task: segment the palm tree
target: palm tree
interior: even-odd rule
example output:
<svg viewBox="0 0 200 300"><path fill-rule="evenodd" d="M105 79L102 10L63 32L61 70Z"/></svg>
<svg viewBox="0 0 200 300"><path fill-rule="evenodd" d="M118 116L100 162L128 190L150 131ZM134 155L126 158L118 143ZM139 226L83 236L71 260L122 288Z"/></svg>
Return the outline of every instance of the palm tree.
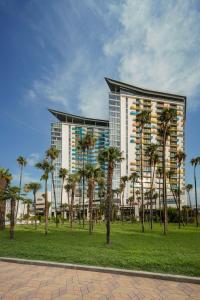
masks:
<svg viewBox="0 0 200 300"><path fill-rule="evenodd" d="M177 189L178 195L178 203L179 219L179 228L180 230L181 216L181 204L180 206L181 198L180 200L181 192L181 166L184 161L185 161L186 155L183 151L182 152L181 150L176 153L175 158L177 160L178 168L178 191Z"/></svg>
<svg viewBox="0 0 200 300"><path fill-rule="evenodd" d="M107 185L106 204L106 243L110 245L110 225L111 215L112 195L112 184L114 169L117 163L123 161L122 154L118 148L113 147L109 147L100 151L99 154L98 159L100 164L104 164L107 163L108 165L107 178Z"/></svg>
<svg viewBox="0 0 200 300"><path fill-rule="evenodd" d="M15 217L15 213L16 201L22 200L22 197L20 195L20 188L17 186L8 186L6 190L3 195L3 199L6 200L10 200L10 239L14 239L14 235Z"/></svg>
<svg viewBox="0 0 200 300"><path fill-rule="evenodd" d="M97 182L100 175L102 176L102 171L98 165L87 164L85 167L85 175L87 179L88 185L88 189L89 207L89 234L93 233L92 232L93 224L92 216L93 212L93 199L95 187L95 183Z"/></svg>
<svg viewBox="0 0 200 300"><path fill-rule="evenodd" d="M196 176L196 168L199 163L200 165L200 157L196 157L196 158L191 159L191 165L194 166L194 176L195 192L195 212L196 220L196 224L197 228L199 226L198 219L198 207L197 192Z"/></svg>
<svg viewBox="0 0 200 300"><path fill-rule="evenodd" d="M67 207L70 211L70 198L71 184L68 182L64 187L67 194L67 199L68 201L66 209ZM69 214L67 214L68 216L69 218Z"/></svg>
<svg viewBox="0 0 200 300"><path fill-rule="evenodd" d="M59 150L54 146L51 146L46 152L46 156L47 160L48 158L50 159L51 171L52 184L53 190L54 199L55 209L56 222L56 226L58 226L57 211L57 203L55 187L54 176L54 161L58 158L59 154Z"/></svg>
<svg viewBox="0 0 200 300"><path fill-rule="evenodd" d="M164 235L166 235L167 234L168 224L167 202L167 198L166 179L166 144L168 136L170 132L169 132L171 124L171 123L176 116L176 112L174 109L168 108L164 108L162 112L158 119L160 123L160 130L159 132L163 139L162 143L163 149L162 153L163 155L162 161L163 177L163 199L164 219Z"/></svg>
<svg viewBox="0 0 200 300"><path fill-rule="evenodd" d="M192 184L188 184L186 185L186 189L188 196L189 204L190 208L192 208L190 195L190 191L193 189L193 185Z"/></svg>
<svg viewBox="0 0 200 300"><path fill-rule="evenodd" d="M20 174L19 189L19 195L21 192L22 180L23 170L27 163L26 159L23 156L19 156L17 159L18 164L20 168ZM15 219L17 219L19 206L19 202L18 200L16 210Z"/></svg>
<svg viewBox="0 0 200 300"><path fill-rule="evenodd" d="M64 218L63 205L62 201L63 197L63 194L64 182L68 173L68 170L64 168L60 168L59 172L59 176L62 180L61 191L61 206L60 204L61 208L61 212L62 222L63 224Z"/></svg>
<svg viewBox="0 0 200 300"><path fill-rule="evenodd" d="M25 184L24 189L27 193L28 192L32 191L33 192L34 202L34 207L35 223L35 229L37 229L37 222L36 218L37 220L36 204L36 195L37 191L41 189L41 184L36 182L30 182L32 183Z"/></svg>
<svg viewBox="0 0 200 300"><path fill-rule="evenodd" d="M163 167L159 166L157 168L157 174L159 182L158 184L159 184L158 190L159 189L158 195L159 203L159 211L160 225L162 221L161 210L161 192L160 194L161 188L160 189L162 175L163 173L162 168Z"/></svg>
<svg viewBox="0 0 200 300"><path fill-rule="evenodd" d="M136 120L141 131L140 132L140 173L141 185L141 189L142 213L141 224L142 222L142 232L144 232L144 199L143 182L143 131L146 124L150 123L150 112L146 111L143 111L136 115Z"/></svg>
<svg viewBox="0 0 200 300"><path fill-rule="evenodd" d="M132 193L132 198L133 196L132 200L133 206L135 202L135 183L139 182L138 181L139 175L137 172L133 172L129 177L129 179L132 183L132 190L133 188ZM133 221L133 218L132 219Z"/></svg>
<svg viewBox="0 0 200 300"><path fill-rule="evenodd" d="M152 207L152 197L153 193L152 188L153 190L154 180L156 164L158 163L159 159L158 153L157 152L158 148L158 144L151 143L146 149L146 155L149 159L150 171L150 206L150 228L152 229L153 222ZM153 171L152 169L153 166Z"/></svg>
<svg viewBox="0 0 200 300"><path fill-rule="evenodd" d="M12 179L12 176L9 170L8 169L0 168L0 229L4 229L5 227L5 220L6 204L5 200L3 198L3 194L6 189L10 183Z"/></svg>
<svg viewBox="0 0 200 300"><path fill-rule="evenodd" d="M122 176L120 179L120 185L122 193L122 204L121 219L123 223L124 220L124 200L125 192L126 184L128 181L128 176L124 175L126 176Z"/></svg>
<svg viewBox="0 0 200 300"><path fill-rule="evenodd" d="M25 198L23 202L24 204L24 211L25 209L25 205L27 208L27 214L26 212L27 218L27 225L30 217L30 205L32 204L32 200L28 198ZM24 213L23 214L24 216Z"/></svg>
<svg viewBox="0 0 200 300"><path fill-rule="evenodd" d="M68 177L68 188L70 185L71 195L71 202L69 206L70 225L71 229L72 228L73 220L73 210L75 197L76 187L78 182L79 184L80 180L80 176L77 171L77 173L70 174Z"/></svg>
<svg viewBox="0 0 200 300"><path fill-rule="evenodd" d="M85 168L85 156L86 150L88 154L88 151L89 149L94 147L96 142L96 138L91 134L90 133L86 133L84 137L81 136L81 139L78 141L77 146L77 150L80 150L82 153L82 176L81 174L82 182L82 190L83 214L83 229L85 225L85 176L84 172Z"/></svg>

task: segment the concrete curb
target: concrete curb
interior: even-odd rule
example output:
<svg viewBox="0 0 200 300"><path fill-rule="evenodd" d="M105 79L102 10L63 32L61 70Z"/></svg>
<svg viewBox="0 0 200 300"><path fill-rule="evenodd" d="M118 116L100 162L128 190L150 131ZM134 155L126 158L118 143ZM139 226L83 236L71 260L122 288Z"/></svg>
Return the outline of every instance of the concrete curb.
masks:
<svg viewBox="0 0 200 300"><path fill-rule="evenodd" d="M121 269L95 266L83 265L74 264L62 263L34 260L30 260L14 258L10 258L0 257L0 261L5 262L31 265L42 266L54 267L70 269L82 270L94 272L108 273L113 274L131 276L149 278L155 279L164 280L187 283L200 284L200 277L193 277L178 275L165 274L141 271L136 271L124 269Z"/></svg>

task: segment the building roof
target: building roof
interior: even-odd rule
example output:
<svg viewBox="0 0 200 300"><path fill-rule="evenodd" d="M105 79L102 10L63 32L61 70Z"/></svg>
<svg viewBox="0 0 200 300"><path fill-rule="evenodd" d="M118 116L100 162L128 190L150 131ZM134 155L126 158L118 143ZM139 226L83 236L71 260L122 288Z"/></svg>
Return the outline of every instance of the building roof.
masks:
<svg viewBox="0 0 200 300"><path fill-rule="evenodd" d="M52 109L48 109L48 111L52 113L60 122L68 123L85 125L98 126L109 127L109 121L107 120L96 119L88 118L71 114L54 110Z"/></svg>
<svg viewBox="0 0 200 300"><path fill-rule="evenodd" d="M145 96L163 99L174 100L181 102L183 102L185 105L186 103L186 96L185 96L174 94L163 92L158 91L154 91L147 89L146 89L118 81L109 78L105 78L106 81L109 87L112 92L119 92L122 90L141 96Z"/></svg>

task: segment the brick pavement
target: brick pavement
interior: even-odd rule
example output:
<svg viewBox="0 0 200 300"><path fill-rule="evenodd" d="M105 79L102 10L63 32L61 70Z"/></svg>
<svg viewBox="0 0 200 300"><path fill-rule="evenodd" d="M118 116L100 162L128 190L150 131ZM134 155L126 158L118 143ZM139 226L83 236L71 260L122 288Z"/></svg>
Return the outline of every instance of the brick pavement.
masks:
<svg viewBox="0 0 200 300"><path fill-rule="evenodd" d="M176 300L184 300L188 299L200 300L200 285L188 283L177 282L146 278L95 272L79 270L58 268L55 267L28 265L4 262L0 262L0 300L36 300L45 299L52 300L56 299L65 300L126 300L134 299L141 300L149 299L147 300Z"/></svg>

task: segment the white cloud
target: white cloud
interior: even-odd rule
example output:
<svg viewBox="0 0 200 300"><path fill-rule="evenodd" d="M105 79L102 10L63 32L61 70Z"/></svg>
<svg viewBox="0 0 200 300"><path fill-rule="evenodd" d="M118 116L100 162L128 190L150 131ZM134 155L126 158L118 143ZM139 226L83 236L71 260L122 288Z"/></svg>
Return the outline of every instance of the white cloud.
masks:
<svg viewBox="0 0 200 300"><path fill-rule="evenodd" d="M154 89L181 93L193 98L191 103L189 98L189 103L193 106L197 105L194 98L200 86L199 82L200 74L200 36L199 32L200 16L200 12L194 7L195 1L187 1L183 0L173 1L151 1L127 0L121 5L116 5L118 8L119 19L121 23L121 29L110 42L109 40L104 46L104 53L111 59L117 55L119 58L118 70L120 79L125 81Z"/></svg>
<svg viewBox="0 0 200 300"><path fill-rule="evenodd" d="M36 165L35 164L39 161L40 157L40 154L38 153L34 153L30 154L30 155L27 159L27 164L32 167Z"/></svg>

